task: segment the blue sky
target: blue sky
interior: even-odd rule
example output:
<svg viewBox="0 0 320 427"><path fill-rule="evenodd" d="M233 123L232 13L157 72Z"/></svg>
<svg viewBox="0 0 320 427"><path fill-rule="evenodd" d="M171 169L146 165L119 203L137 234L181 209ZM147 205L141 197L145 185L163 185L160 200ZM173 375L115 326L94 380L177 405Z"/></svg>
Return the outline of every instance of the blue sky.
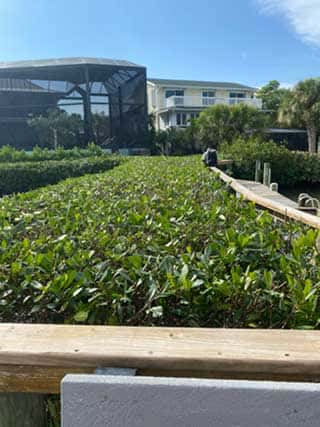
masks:
<svg viewBox="0 0 320 427"><path fill-rule="evenodd" d="M320 0L89 0L0 0L0 61L75 56L92 56L125 59L147 66L149 77L176 78L207 80L236 81L251 85L260 86L272 79L277 79L285 84L292 84L303 78L320 75Z"/></svg>

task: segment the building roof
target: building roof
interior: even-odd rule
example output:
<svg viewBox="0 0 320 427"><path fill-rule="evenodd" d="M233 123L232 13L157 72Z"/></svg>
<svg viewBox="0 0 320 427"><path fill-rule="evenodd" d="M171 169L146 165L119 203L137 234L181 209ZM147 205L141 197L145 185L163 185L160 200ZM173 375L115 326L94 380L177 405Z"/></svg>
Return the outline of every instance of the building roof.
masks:
<svg viewBox="0 0 320 427"><path fill-rule="evenodd" d="M286 133L284 134L291 133L297 133L306 134L307 132L306 130L300 129L295 129L277 128L268 128L267 130L266 128L266 133Z"/></svg>
<svg viewBox="0 0 320 427"><path fill-rule="evenodd" d="M23 68L44 67L48 67L84 65L90 65L130 67L143 67L134 63L125 60L121 60L104 58L78 57L72 57L70 58L47 59L41 60L28 60L24 61L4 62L0 62L0 69L16 69Z"/></svg>
<svg viewBox="0 0 320 427"><path fill-rule="evenodd" d="M185 87L190 86L202 88L223 89L245 90L255 91L258 89L237 83L231 82L216 82L208 81L186 80L164 79L152 78L148 78L148 81L155 84L166 86L174 86Z"/></svg>
<svg viewBox="0 0 320 427"><path fill-rule="evenodd" d="M37 84L37 81L62 81L80 85L85 83L87 79L87 71L89 80L99 82L106 82L114 77L120 85L125 83L132 74L145 74L145 67L143 67L128 61L102 58L91 58L77 57L75 58L69 58L25 61L9 62L0 62L0 79L9 79L28 80Z"/></svg>

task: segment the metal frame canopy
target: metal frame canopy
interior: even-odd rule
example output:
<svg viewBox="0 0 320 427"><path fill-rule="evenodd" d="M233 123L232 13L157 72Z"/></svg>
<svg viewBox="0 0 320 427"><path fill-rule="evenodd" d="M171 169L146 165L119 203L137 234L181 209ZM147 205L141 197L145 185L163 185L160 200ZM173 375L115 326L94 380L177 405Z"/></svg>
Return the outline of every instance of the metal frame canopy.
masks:
<svg viewBox="0 0 320 427"><path fill-rule="evenodd" d="M28 118L38 115L45 115L50 108L77 106L82 106L84 133L84 139L86 143L96 140L93 128L93 112L102 107L108 119L108 141L119 147L125 147L137 145L147 130L146 73L146 68L130 62L122 60L91 58L65 58L56 59L10 62L0 62L0 125L11 126L11 133L15 131L11 123L27 123ZM0 144L4 142L0 135Z"/></svg>

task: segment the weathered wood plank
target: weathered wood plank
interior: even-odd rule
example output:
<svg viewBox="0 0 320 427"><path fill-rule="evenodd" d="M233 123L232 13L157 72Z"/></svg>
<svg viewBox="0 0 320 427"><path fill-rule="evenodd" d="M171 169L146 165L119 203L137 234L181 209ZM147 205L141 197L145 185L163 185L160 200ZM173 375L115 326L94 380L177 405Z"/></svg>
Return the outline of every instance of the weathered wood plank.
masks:
<svg viewBox="0 0 320 427"><path fill-rule="evenodd" d="M0 365L0 393L26 393L49 394L59 394L61 381L68 374L93 374L95 370L91 367L74 368L42 367L20 366L16 369L15 365ZM143 369L137 369L137 376L168 377L186 378L229 379L256 380L281 381L320 382L320 375L311 374L287 373L278 374L262 372L233 372L232 370L224 371L217 371L211 370L207 371L191 370L179 370Z"/></svg>
<svg viewBox="0 0 320 427"><path fill-rule="evenodd" d="M48 425L45 407L45 397L37 394L13 393L0 393L0 427L46 427Z"/></svg>
<svg viewBox="0 0 320 427"><path fill-rule="evenodd" d="M254 192L256 194L266 198L266 199L277 202L281 204L286 207L291 207L295 209L298 209L298 204L290 199L275 191L271 191L269 188L264 185L263 184L252 181L244 180L237 180L238 182L239 183L249 190Z"/></svg>
<svg viewBox="0 0 320 427"><path fill-rule="evenodd" d="M234 162L233 161L232 159L220 159L222 160L218 160L218 165L219 167L224 166L230 165Z"/></svg>
<svg viewBox="0 0 320 427"><path fill-rule="evenodd" d="M250 185L245 185L239 180L233 178L223 172L219 168L212 167L211 170L219 175L219 177L235 191L243 196L247 200L251 201L260 206L271 211L272 212L280 215L285 218L289 218L303 223L317 229L320 229L320 217L315 216L297 209L292 205L291 201L284 202L285 197L280 195L279 193L274 196L264 194L261 190L257 191L253 188L248 188ZM253 182L251 186L253 187Z"/></svg>
<svg viewBox="0 0 320 427"><path fill-rule="evenodd" d="M60 367L40 366L42 367L32 366L0 365L0 394L10 391L12 393L28 393L49 394L59 394L60 390L60 383L64 376L68 374L78 373L79 374L90 374L94 373L94 367L73 367Z"/></svg>
<svg viewBox="0 0 320 427"><path fill-rule="evenodd" d="M274 379L316 381L320 381L320 331L268 330L172 328L44 325L28 324L0 324L0 391L19 391L43 393L58 392L60 380L66 373L91 373L96 367L107 366L137 368L140 375L161 375L223 378Z"/></svg>

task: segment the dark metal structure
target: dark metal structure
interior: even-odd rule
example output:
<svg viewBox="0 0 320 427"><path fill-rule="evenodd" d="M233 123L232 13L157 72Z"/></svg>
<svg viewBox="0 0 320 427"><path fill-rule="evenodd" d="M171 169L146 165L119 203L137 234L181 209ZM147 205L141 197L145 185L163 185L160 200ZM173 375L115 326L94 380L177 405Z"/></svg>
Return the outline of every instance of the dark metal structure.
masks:
<svg viewBox="0 0 320 427"><path fill-rule="evenodd" d="M299 151L308 151L308 139L306 130L296 129L287 129L275 128L271 128L266 130L266 134L267 138L279 144L285 144L290 150Z"/></svg>
<svg viewBox="0 0 320 427"><path fill-rule="evenodd" d="M119 148L139 145L147 131L146 72L146 68L127 61L120 60L89 58L67 58L61 59L27 61L4 63L0 63L0 145L9 144L24 148L34 145L35 136L27 123L28 119L40 115L46 115L51 108L60 108L68 112L80 114L83 120L83 138L85 143L96 140L93 129L93 114L99 113L105 116L108 124L108 133L105 137L105 144Z"/></svg>

